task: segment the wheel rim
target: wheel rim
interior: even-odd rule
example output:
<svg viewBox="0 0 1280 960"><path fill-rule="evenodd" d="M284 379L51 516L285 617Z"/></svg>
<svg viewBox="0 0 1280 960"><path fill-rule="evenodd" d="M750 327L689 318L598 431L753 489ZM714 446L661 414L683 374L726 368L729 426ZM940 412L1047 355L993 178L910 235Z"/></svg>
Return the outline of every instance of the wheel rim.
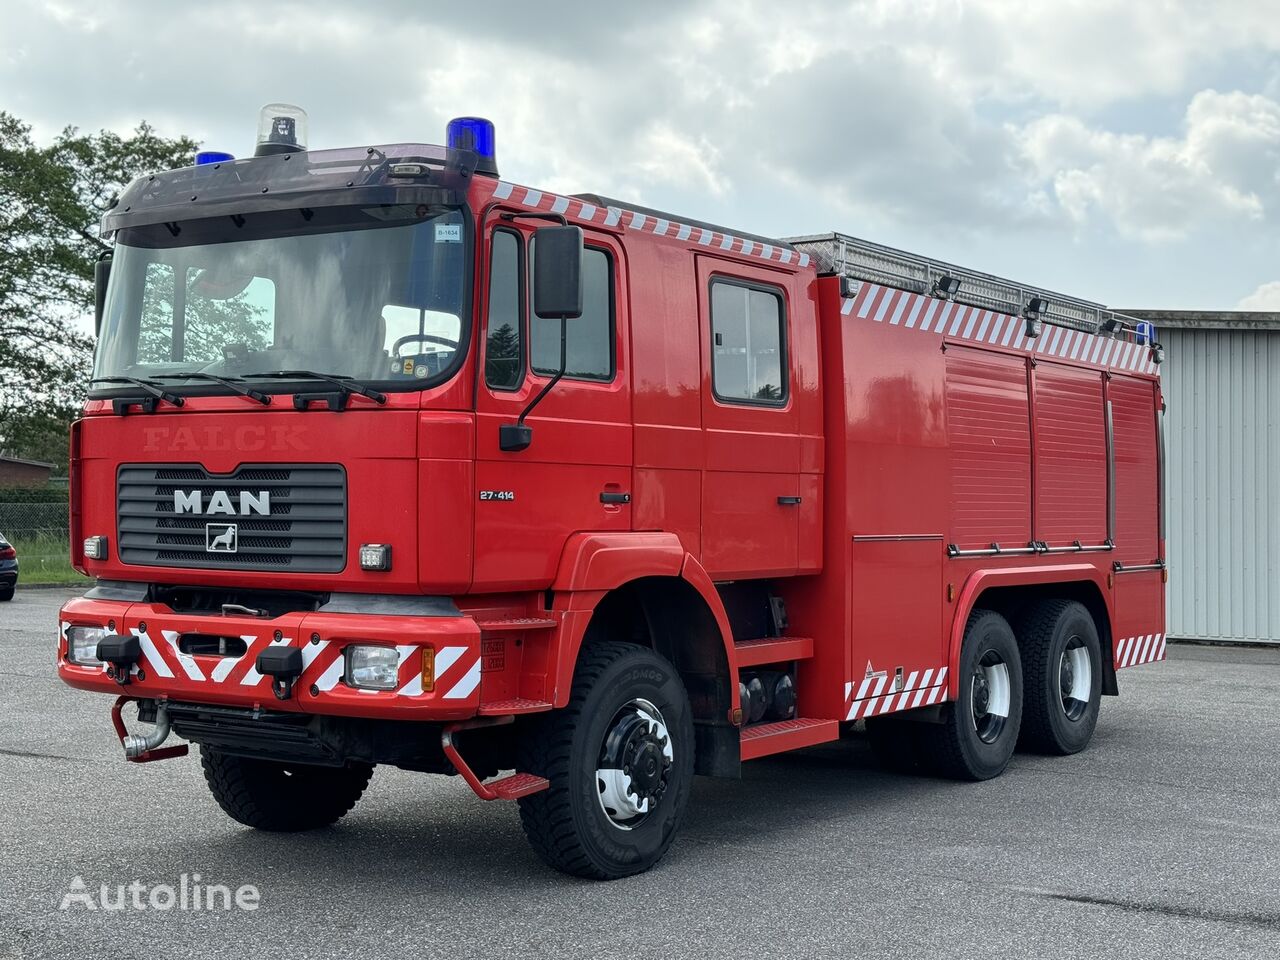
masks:
<svg viewBox="0 0 1280 960"><path fill-rule="evenodd" d="M1092 694L1092 664L1088 648L1080 637L1072 636L1068 641L1060 658L1059 671L1059 687L1062 709L1068 720L1075 722L1080 720L1088 710Z"/></svg>
<svg viewBox="0 0 1280 960"><path fill-rule="evenodd" d="M975 731L981 741L991 743L998 739L1003 731L1009 715L1011 699L1011 683L1008 665L996 651L992 650L986 652L980 660L971 682L971 711Z"/></svg>
<svg viewBox="0 0 1280 960"><path fill-rule="evenodd" d="M632 699L615 713L604 735L596 770L596 779L600 806L611 824L622 830L633 829L652 815L667 790L674 758L670 734L661 712L648 700Z"/></svg>

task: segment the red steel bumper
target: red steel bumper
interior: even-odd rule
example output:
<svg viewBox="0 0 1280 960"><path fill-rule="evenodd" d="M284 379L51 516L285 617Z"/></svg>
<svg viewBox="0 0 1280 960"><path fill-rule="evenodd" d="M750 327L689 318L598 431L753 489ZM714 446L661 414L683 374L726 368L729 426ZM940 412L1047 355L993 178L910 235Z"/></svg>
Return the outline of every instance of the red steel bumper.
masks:
<svg viewBox="0 0 1280 960"><path fill-rule="evenodd" d="M420 618L416 617L296 612L269 619L246 616L201 616L177 613L159 605L78 598L67 602L60 614L57 666L60 679L76 688L137 698L166 698L177 701L329 715L404 720L460 720L477 715L481 690L480 628L470 616ZM114 634L139 636L143 656L123 688L100 667L78 666L67 661L67 627L79 625L105 627ZM370 691L353 689L342 683L345 645L357 642L396 646L401 656L396 690ZM273 694L270 680L254 667L258 654L271 645L293 645L302 651L304 669L289 698L281 701ZM194 633L242 638L247 652L235 657L190 655L179 650L179 637ZM434 689L423 689L423 649L434 651Z"/></svg>

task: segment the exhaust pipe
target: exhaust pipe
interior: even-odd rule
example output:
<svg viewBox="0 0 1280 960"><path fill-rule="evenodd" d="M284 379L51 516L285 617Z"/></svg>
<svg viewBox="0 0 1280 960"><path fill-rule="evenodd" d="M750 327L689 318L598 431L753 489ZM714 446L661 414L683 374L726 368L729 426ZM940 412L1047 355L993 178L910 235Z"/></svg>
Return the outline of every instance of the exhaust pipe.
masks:
<svg viewBox="0 0 1280 960"><path fill-rule="evenodd" d="M165 704L158 704L156 711L156 717L154 725L150 733L145 735L133 734L126 734L121 740L127 760L139 757L160 746L168 737L171 731L171 723Z"/></svg>

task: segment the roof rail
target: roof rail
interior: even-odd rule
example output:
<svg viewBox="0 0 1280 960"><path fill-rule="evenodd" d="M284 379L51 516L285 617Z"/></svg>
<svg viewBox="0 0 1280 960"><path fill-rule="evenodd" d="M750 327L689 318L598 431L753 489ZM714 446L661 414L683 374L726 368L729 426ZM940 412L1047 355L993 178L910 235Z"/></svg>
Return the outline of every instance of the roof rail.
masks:
<svg viewBox="0 0 1280 960"><path fill-rule="evenodd" d="M1033 299L1044 301L1038 312L1039 319L1052 324L1094 332L1137 334L1139 320L1113 311L1100 304L1004 279L840 233L787 238L796 249L810 254L821 273L832 273L858 281L882 284L933 296L944 296L957 302L1014 316L1024 316ZM959 282L948 297L944 278Z"/></svg>

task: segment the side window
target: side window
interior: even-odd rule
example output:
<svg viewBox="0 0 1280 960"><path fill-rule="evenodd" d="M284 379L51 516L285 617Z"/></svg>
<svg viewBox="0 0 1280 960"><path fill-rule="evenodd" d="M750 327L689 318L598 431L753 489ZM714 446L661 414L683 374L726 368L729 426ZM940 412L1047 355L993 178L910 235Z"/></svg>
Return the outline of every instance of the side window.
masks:
<svg viewBox="0 0 1280 960"><path fill-rule="evenodd" d="M773 288L762 288L731 281L713 280L711 286L711 325L713 344L713 389L718 399L733 402L782 405L787 397L787 367L785 351L784 313L781 293Z"/></svg>
<svg viewBox="0 0 1280 960"><path fill-rule="evenodd" d="M583 263L583 312L581 317L567 321L566 351L566 378L611 381L615 373L614 339L615 335L613 269L611 256L599 247L585 247ZM531 316L531 344L532 366L535 372L552 376L559 367L560 347L560 325L558 320L544 320ZM529 274L531 278L535 244L530 243Z"/></svg>
<svg viewBox="0 0 1280 960"><path fill-rule="evenodd" d="M485 362L485 381L494 390L515 390L523 383L523 336L520 257L520 237L507 230L494 231L492 239Z"/></svg>

